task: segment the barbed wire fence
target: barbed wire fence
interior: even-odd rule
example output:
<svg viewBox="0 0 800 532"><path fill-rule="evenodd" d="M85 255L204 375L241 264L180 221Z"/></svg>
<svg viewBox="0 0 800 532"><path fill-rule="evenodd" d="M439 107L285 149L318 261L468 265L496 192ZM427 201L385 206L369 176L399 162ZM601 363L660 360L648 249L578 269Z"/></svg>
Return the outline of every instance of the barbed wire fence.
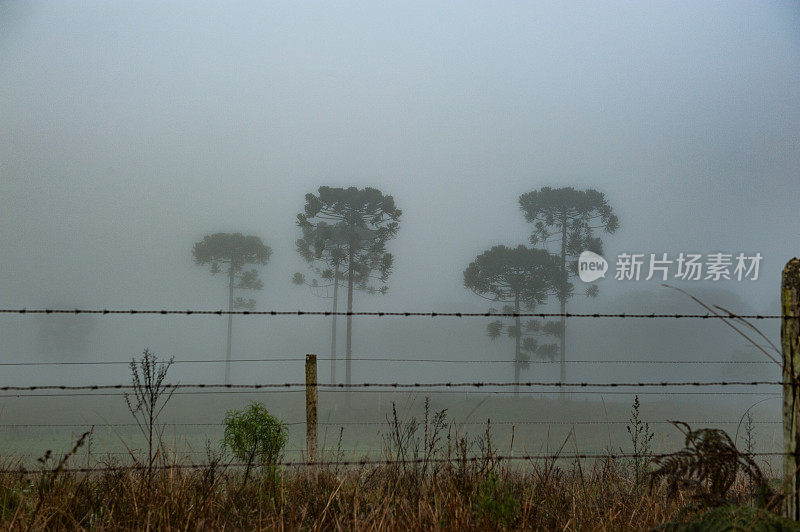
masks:
<svg viewBox="0 0 800 532"><path fill-rule="evenodd" d="M306 452L305 460L281 462L287 466L343 465L348 466L384 465L399 462L395 459L376 459L368 457L352 460L323 461L318 459L316 436L318 426L338 426L383 427L390 421L317 421L316 404L317 392L357 391L361 393L400 390L429 393L475 393L479 394L538 393L548 389L570 389L574 393L601 393L676 395L763 395L780 397L797 393L797 379L767 380L717 380L561 382L543 381L477 381L316 383L316 361L336 359L309 355L304 363L314 365L314 381L243 384L193 383L176 383L166 385L174 394L245 393L306 393L308 403L313 396L313 429L307 409L307 419L290 421L286 426L307 426L307 445L305 449L288 449L293 452ZM90 309L18 308L0 310L0 314L41 315L71 314L189 316L368 316L380 318L480 318L509 317L591 319L675 319L770 320L797 321L798 314L777 315L761 314L740 315L728 312L688 313L598 313L418 312L370 312L210 310L146 309ZM95 396L123 395L132 385L95 383L78 385L36 385L0 386L0 398ZM770 361L635 360L570 360L565 363L593 365L758 365L775 363ZM517 461L640 458L638 454L605 452L600 453L496 455L493 459L499 461ZM352 361L381 363L468 364L514 364L514 361L434 358L374 357L350 357ZM517 420L494 420L493 425L609 425L630 423L622 420ZM136 427L134 423L107 423L0 423L0 429L16 428L35 429L39 428ZM130 365L131 361L108 360L100 361L0 362L2 367L88 366ZM209 359L187 359L170 361L175 364L244 363L299 363L298 357L275 357L271 358ZM107 464L101 467L68 468L64 471L87 472L136 469L145 466ZM758 387L771 386L771 392L733 390L729 391L707 390L706 387ZM222 423L164 423L164 426L213 428L222 427ZM156 466L165 469L195 469L206 465L193 463L177 463ZM694 420L695 424L741 424L742 420ZM797 451L750 453L754 456L797 456ZM769 425L787 424L785 420L754 422ZM530 364L554 364L558 361L531 361ZM648 420L649 424L668 424L667 420ZM481 422L465 421L459 425L485 425ZM432 462L456 460L440 458L424 458ZM670 456L675 453L651 454L653 458ZM457 460L478 461L479 457L466 457ZM189 451L180 455L185 457L200 453ZM673 388L692 388L692 391L677 391ZM509 386L526 390L505 391ZM622 388L626 391L608 391L609 388ZM247 464L228 463L232 468ZM666 388L664 391L646 391L654 388ZM107 454L128 456L131 452ZM343 449L355 453L357 449ZM404 459L405 464L415 460Z"/></svg>

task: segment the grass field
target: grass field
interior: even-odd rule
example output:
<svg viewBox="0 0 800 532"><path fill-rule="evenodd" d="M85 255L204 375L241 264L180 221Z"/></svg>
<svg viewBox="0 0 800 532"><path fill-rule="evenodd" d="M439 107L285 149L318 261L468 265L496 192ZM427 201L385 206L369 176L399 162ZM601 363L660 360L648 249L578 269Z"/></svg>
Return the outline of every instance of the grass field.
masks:
<svg viewBox="0 0 800 532"><path fill-rule="evenodd" d="M140 529L144 527L194 529L430 529L647 530L667 522L697 519L705 510L686 488L668 497L668 484L637 477L631 458L504 460L499 457L541 454L631 453L631 404L552 395L430 394L427 412L425 394L378 393L345 395L320 393L320 459L332 462L312 469L297 464L260 468L245 481L242 469L219 449L224 411L258 400L290 425L284 461L302 460L305 434L303 394L254 393L174 396L162 416L165 427L162 451L152 472L141 468L83 472L72 469L130 465L144 457L144 441L118 397L4 398L2 456L5 473L0 473L0 527L11 529ZM681 448L683 435L666 420L710 421L692 428L718 426L734 435L739 427L738 446L744 446L744 428L737 423L743 411L730 405L645 397L639 413L654 435L651 453L672 452ZM752 450L775 450L781 441L775 406L762 409L751 431ZM756 493L746 477L739 474L725 497L728 503L756 505ZM747 505L731 518L747 529L773 518L768 511ZM70 450L85 428L13 426L58 423L64 425L99 423L85 440ZM777 484L777 461L757 460L770 483ZM364 458L396 460L392 463L344 464ZM434 429L433 417L444 410L440 429ZM183 425L205 419L205 425ZM34 420L25 412L40 412ZM43 463L36 460L52 451Z"/></svg>
<svg viewBox="0 0 800 532"><path fill-rule="evenodd" d="M504 453L548 453L556 449L570 436L566 446L570 452L630 451L630 439L627 430L633 396L573 395L570 400L562 400L556 395L524 394L517 398L510 394L497 395L452 393L440 394L381 392L353 393L348 405L345 394L321 391L319 398L319 447L329 450L339 446L348 458L379 456L387 420L395 404L400 419L423 418L426 396L433 411L446 410L447 418L463 434L483 434L489 421L495 442ZM91 443L81 450L82 460L108 459L108 453L124 462L128 455L141 453L144 441L120 396L75 396L71 397L3 397L0 403L0 455L32 463L47 450L62 450L75 437L94 425ZM305 413L304 392L296 393L245 393L174 395L159 419L166 424L163 440L174 457L191 459L204 459L207 443L217 447L222 435L222 420L227 410L241 407L254 400L263 402L271 412L288 424L289 438L285 454L288 459L298 459L305 448ZM734 436L738 432L737 444L744 445L744 425L738 425L748 404L674 397L641 396L641 419L648 421L655 436L653 446L654 452L669 452L681 447L682 435L667 422L675 419L689 422L694 428L709 427L722 428ZM754 450L769 452L781 450L780 401L769 399L752 410ZM762 399L755 395L750 404Z"/></svg>
<svg viewBox="0 0 800 532"><path fill-rule="evenodd" d="M423 423L412 430L406 421L389 429L402 436L384 438L380 456L396 459L393 463L349 466L337 461L313 468L302 466L261 467L245 481L240 467L226 466L226 460L211 452L200 468L179 468L182 462L167 454L160 456L152 472L145 468L84 472L68 470L81 462L81 448L66 449L67 455L54 455L28 472L13 471L19 464L8 458L3 462L7 472L0 474L0 525L5 529L236 529L342 529L465 530L506 529L557 530L647 530L668 522L702 519L707 509L694 498L690 489L680 489L670 496L668 482L651 484L647 477L636 478L632 460L611 458L577 461L572 459L511 462L499 458L502 449L489 433L473 436L460 433L451 425L436 433L434 423ZM737 509L741 516L724 516L723 522L732 522L752 531L776 518L765 509L746 506ZM745 476L739 474L725 496L729 504L756 504L756 492ZM552 452L569 453L564 444Z"/></svg>

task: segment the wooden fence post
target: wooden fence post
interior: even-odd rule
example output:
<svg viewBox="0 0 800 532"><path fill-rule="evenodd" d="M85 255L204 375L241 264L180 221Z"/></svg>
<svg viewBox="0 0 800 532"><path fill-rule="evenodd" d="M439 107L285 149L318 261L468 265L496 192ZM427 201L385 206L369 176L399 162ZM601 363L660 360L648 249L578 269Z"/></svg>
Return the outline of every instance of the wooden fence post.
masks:
<svg viewBox="0 0 800 532"><path fill-rule="evenodd" d="M307 455L309 463L318 461L317 448L317 358L315 354L307 354L305 364L306 390L306 427Z"/></svg>
<svg viewBox="0 0 800 532"><path fill-rule="evenodd" d="M786 264L782 274L781 295L782 320L781 340L784 370L783 375L783 410L784 450L786 454L784 462L784 471L787 481L787 496L784 510L785 516L796 521L800 521L800 469L800 386L797 381L800 376L800 259L794 258Z"/></svg>

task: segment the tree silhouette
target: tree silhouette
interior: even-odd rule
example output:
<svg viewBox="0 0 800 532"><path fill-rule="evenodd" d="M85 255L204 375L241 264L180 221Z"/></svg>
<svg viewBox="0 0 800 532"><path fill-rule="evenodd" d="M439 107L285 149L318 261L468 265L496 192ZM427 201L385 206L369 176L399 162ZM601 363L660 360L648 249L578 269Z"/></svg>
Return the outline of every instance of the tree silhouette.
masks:
<svg viewBox="0 0 800 532"><path fill-rule="evenodd" d="M386 282L391 272L393 255L385 250L387 242L396 235L399 227L398 220L403 212L395 206L393 198L374 188L334 188L322 186L318 190L318 194L307 193L304 212L297 215L297 223L304 235L297 243L298 250L307 262L324 266L323 271L330 270L335 292L337 293L340 268L347 285L347 313L353 312L353 289L360 289L372 293L386 293ZM348 314L346 332L346 383L351 384L352 332L352 315ZM381 283L380 289L373 286L373 280ZM335 320L332 328L335 332Z"/></svg>
<svg viewBox="0 0 800 532"><path fill-rule="evenodd" d="M229 312L238 309L255 310L255 299L234 298L234 289L243 289L258 290L262 289L263 284L256 269L244 270L245 265L266 265L273 251L257 236L246 236L240 233L216 233L205 236L203 240L195 243L193 249L194 262L199 265L210 264L210 270L213 276L222 271L227 266L228 286L229 290L228 307ZM225 384L230 384L230 367L232 336L232 314L228 315L228 325L225 376Z"/></svg>
<svg viewBox="0 0 800 532"><path fill-rule="evenodd" d="M498 245L480 254L464 271L464 286L477 294L492 301L511 303L503 308L504 313L519 314L522 306L531 310L537 305L545 303L549 295L554 294L560 275L559 260L545 250L528 248L523 245L514 248ZM500 320L492 322L487 327L488 336L493 339L499 338L505 328L507 335L515 339L514 373L515 391L517 395L521 369L529 367L531 356L546 359L553 359L557 351L556 344L540 344L535 337L557 334L558 324L530 320L523 326L520 316L514 316L511 325L506 325Z"/></svg>
<svg viewBox="0 0 800 532"><path fill-rule="evenodd" d="M566 377L566 320L565 316L567 300L574 296L574 287L570 280L579 274L577 260L582 251L589 250L602 255L602 240L595 236L595 229L611 233L615 232L619 225L618 218L602 193L592 189L581 191L570 187L554 189L549 187L544 187L539 190L520 195L519 202L527 222L534 224L534 230L530 238L531 244L545 247L555 247L560 261L560 275L556 284L556 293L560 303L561 320L560 329L560 378L563 383ZM586 289L585 294L590 297L595 297L598 292L597 284L590 284Z"/></svg>

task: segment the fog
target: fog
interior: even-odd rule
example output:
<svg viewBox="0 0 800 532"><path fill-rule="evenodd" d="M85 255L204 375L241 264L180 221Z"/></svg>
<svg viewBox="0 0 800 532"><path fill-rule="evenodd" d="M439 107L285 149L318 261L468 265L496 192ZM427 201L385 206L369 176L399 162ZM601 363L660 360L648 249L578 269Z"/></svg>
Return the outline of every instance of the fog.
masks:
<svg viewBox="0 0 800 532"><path fill-rule="evenodd" d="M480 253L496 244L527 244L532 229L518 206L519 195L546 186L603 191L621 222L615 234L600 233L612 271L600 281L598 298L569 300L569 312L705 312L694 301L653 281L615 281L613 259L620 253L761 253L759 280L671 281L675 285L739 313L778 313L780 270L800 249L800 10L796 3L530 3L305 3L75 3L3 2L0 13L0 308L226 309L227 283L192 262L192 244L215 231L259 235L274 253L261 272L263 290L244 295L257 299L257 310L328 310L331 303L290 282L294 271L314 275L294 248L305 195L323 186L371 186L393 196L402 213L399 232L387 246L395 258L387 295L355 294L355 311L483 312L493 305L464 288L463 270ZM223 359L227 318L211 316L124 316L62 317L84 332L54 332L56 343L41 331L53 317L0 316L0 362L128 360L146 348L175 359ZM568 360L760 360L764 357L719 321L574 320L568 321ZM513 340L486 337L487 318L359 318L354 319L353 356L498 360L512 360ZM235 365L235 382L279 382L301 378L303 353L329 354L329 319L251 317L234 318L233 358L295 356L299 362L281 366ZM354 364L355 381L509 380L511 366ZM126 367L3 367L0 384L125 383ZM569 379L725 378L718 368L573 366ZM175 366L183 382L220 382L221 365ZM523 379L557 380L557 366L531 366ZM751 370L734 376L776 377L777 371ZM779 321L758 323L774 339ZM339 320L339 357L344 353L344 319ZM559 312L553 299L538 311Z"/></svg>

